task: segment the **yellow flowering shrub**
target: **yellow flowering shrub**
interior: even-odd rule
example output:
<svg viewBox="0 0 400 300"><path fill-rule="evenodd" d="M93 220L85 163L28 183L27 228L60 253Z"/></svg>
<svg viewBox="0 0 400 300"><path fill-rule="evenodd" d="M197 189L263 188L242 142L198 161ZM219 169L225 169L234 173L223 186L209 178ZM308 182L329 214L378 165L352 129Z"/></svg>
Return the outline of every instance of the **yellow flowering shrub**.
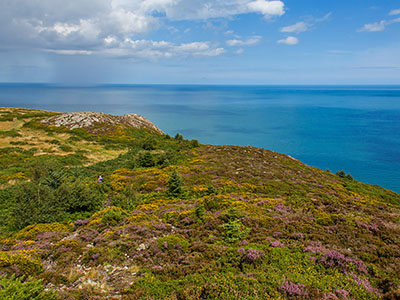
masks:
<svg viewBox="0 0 400 300"><path fill-rule="evenodd" d="M13 245L17 242L16 241L15 239L8 238L3 240L2 241L1 239L0 244L5 245L9 245L7 246Z"/></svg>
<svg viewBox="0 0 400 300"><path fill-rule="evenodd" d="M128 219L128 223L133 224L131 223L135 224L138 223L142 221L146 221L151 219L151 215L148 215L144 213L133 213Z"/></svg>
<svg viewBox="0 0 400 300"><path fill-rule="evenodd" d="M192 186L191 189L192 191L196 193L200 193L204 192L208 190L208 189L209 188L204 185L194 185L196 186Z"/></svg>
<svg viewBox="0 0 400 300"><path fill-rule="evenodd" d="M36 237L37 234L43 232L67 232L71 230L71 226L66 225L55 222L54 223L38 224L34 225L30 225L21 230L13 236L17 239L23 239L21 238L32 237L30 238Z"/></svg>
<svg viewBox="0 0 400 300"><path fill-rule="evenodd" d="M156 189L158 186L159 188L159 182L155 180L151 180L149 181L148 181L141 185L141 189L147 191L152 191Z"/></svg>
<svg viewBox="0 0 400 300"><path fill-rule="evenodd" d="M7 176L7 181L14 180L22 179L26 179L26 177L24 173L23 172L20 172Z"/></svg>
<svg viewBox="0 0 400 300"><path fill-rule="evenodd" d="M63 247L67 248L71 248L73 252L79 252L81 249L81 244L76 240L64 240L59 242L53 247L56 249Z"/></svg>
<svg viewBox="0 0 400 300"><path fill-rule="evenodd" d="M136 209L136 210L141 211L154 210L158 209L158 206L154 204L141 204L143 205L139 205Z"/></svg>
<svg viewBox="0 0 400 300"><path fill-rule="evenodd" d="M4 251L0 252L0 267L8 268L14 266L18 267L19 270L25 275L32 275L40 273L43 271L43 266L37 253L38 249L32 250L21 250L13 252L8 251Z"/></svg>
<svg viewBox="0 0 400 300"><path fill-rule="evenodd" d="M134 172L129 170L125 168L121 168L114 171L112 175L110 175L108 179L111 183L111 186L113 190L118 192L124 190L129 181L133 180L132 179L131 177L133 176Z"/></svg>

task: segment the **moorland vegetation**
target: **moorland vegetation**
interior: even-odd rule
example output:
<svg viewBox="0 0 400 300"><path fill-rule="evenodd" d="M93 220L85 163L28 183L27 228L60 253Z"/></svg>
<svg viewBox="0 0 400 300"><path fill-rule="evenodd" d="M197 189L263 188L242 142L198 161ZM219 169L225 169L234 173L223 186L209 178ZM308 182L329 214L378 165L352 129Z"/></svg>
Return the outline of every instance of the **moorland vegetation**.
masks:
<svg viewBox="0 0 400 300"><path fill-rule="evenodd" d="M308 166L288 156L267 150L250 147L202 145L196 140L186 140L180 133L173 137L147 128L139 129L123 124L96 123L96 128L79 128L71 129L44 124L41 120L61 114L52 112L2 107L0 117L0 299L278 299L400 299L400 195L380 187L358 182L343 171L336 174ZM100 174L104 181L97 182Z"/></svg>

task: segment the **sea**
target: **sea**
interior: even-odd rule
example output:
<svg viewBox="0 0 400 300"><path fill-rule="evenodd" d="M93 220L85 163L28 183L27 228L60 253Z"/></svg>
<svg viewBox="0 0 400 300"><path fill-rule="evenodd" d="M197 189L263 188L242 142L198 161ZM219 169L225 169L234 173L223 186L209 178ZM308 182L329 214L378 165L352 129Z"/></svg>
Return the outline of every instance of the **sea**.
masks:
<svg viewBox="0 0 400 300"><path fill-rule="evenodd" d="M77 87L43 84L0 84L0 106L42 109L61 112L86 111L102 112L119 115L130 113L137 113L147 118L172 137L178 132L186 138L199 140L202 144L236 145L260 147L289 155L309 165L334 172L341 170L351 174L357 180L372 184L376 184L400 193L400 86L243 86L189 85L109 85Z"/></svg>

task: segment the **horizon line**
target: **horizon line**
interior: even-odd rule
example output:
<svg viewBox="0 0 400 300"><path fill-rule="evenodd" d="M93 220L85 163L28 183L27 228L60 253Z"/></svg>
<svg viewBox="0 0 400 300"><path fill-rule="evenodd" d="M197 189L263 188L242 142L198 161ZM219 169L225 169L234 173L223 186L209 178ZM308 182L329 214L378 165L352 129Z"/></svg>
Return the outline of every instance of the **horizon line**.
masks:
<svg viewBox="0 0 400 300"><path fill-rule="evenodd" d="M75 88L84 87L96 87L119 86L212 86L243 87L252 87L250 86L259 87L400 87L400 83L396 84L383 84L379 83L367 84L337 84L333 83L321 84L245 84L223 83L104 83L82 84L56 83L58 82L0 82L0 86L35 85L39 86L60 87L77 87Z"/></svg>

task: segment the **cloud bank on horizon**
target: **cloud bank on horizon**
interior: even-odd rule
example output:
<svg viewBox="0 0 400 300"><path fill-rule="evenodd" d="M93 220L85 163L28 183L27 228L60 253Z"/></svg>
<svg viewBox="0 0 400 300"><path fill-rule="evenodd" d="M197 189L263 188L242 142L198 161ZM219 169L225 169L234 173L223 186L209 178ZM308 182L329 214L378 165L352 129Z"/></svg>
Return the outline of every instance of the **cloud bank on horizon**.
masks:
<svg viewBox="0 0 400 300"><path fill-rule="evenodd" d="M203 21L220 18L230 18L244 14L259 14L268 20L272 18L282 16L285 12L284 2L280 1L256 0L221 0L217 1L177 0L104 0L97 1L81 0L15 0L7 0L0 3L1 37L4 42L3 47L30 47L49 52L65 55L86 54L84 55L99 54L110 56L146 58L152 59L179 56L217 56L225 52L224 48L220 47L207 41L196 41L178 44L163 40L157 41L136 38L158 30L165 25L166 21ZM260 38L256 37L246 41L232 40L228 41L227 45L255 45Z"/></svg>
<svg viewBox="0 0 400 300"><path fill-rule="evenodd" d="M197 81L201 78L234 81L243 78L273 78L281 82L292 82L301 75L304 82L313 80L304 75L304 71L314 72L314 78L321 78L321 69L349 68L350 62L354 78L358 67L400 69L400 61L395 54L400 48L400 41L393 37L400 36L400 7L393 7L391 0L383 0L378 8L373 0L366 0L363 14L354 14L351 10L360 12L360 7L355 4L349 5L347 15L343 13L344 0L329 4L306 1L299 3L286 0L70 0L2 0L0 6L0 81L18 81L18 76L24 80L31 78L35 68L48 73L61 73L72 60L78 69L85 57L93 57L91 65L108 64L106 68L121 65L121 61L137 69L141 63L154 70L142 75L150 78L161 69L168 74L167 61L173 61L175 70L188 70L198 66L199 74L193 81ZM391 80L400 80L400 75L394 71L386 76ZM207 60L215 70L207 72L204 64ZM127 79L131 71L123 66L124 71ZM288 71L285 75L274 76L279 71ZM375 34L373 42L367 42L371 34ZM332 65L332 55L337 64ZM155 81L163 81L161 77Z"/></svg>

